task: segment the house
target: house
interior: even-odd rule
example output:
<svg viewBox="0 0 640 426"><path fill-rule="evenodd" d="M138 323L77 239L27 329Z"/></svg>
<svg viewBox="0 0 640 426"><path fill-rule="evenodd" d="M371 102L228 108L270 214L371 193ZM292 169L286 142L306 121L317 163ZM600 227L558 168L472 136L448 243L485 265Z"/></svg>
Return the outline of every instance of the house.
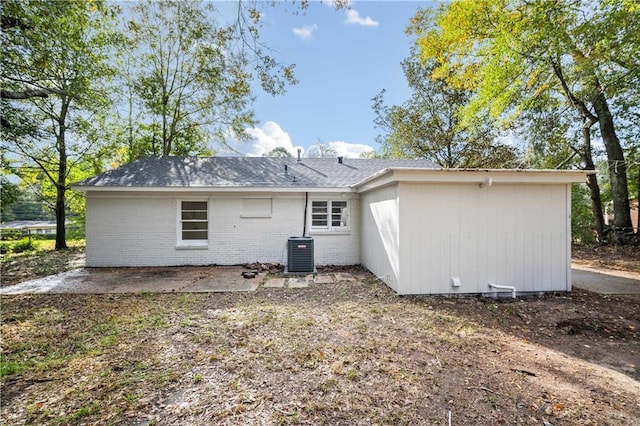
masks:
<svg viewBox="0 0 640 426"><path fill-rule="evenodd" d="M228 157L156 157L142 159L86 180L72 187L86 193L86 262L88 267L238 264L257 261L286 263L288 237L308 235L314 239L315 265L362 264L400 294L484 293L497 290L489 284L530 292L570 290L570 217L571 183L585 181L586 172L547 170L466 170L438 169L427 160L273 158Z"/></svg>
<svg viewBox="0 0 640 426"><path fill-rule="evenodd" d="M21 233L29 235L56 235L56 221L40 220L19 220L17 221L10 221L0 225L0 229L3 233L7 231L21 232Z"/></svg>

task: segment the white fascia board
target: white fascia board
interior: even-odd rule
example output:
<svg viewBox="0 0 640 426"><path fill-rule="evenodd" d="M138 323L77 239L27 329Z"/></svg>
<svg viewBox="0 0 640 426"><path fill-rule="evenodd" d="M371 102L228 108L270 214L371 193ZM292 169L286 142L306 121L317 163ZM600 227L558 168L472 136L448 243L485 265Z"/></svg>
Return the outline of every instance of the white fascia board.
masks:
<svg viewBox="0 0 640 426"><path fill-rule="evenodd" d="M369 191L396 182L456 183L470 183L485 184L489 181L493 184L534 184L538 183L557 184L567 184L584 182L587 176L596 172L594 171L556 170L510 169L435 169L413 168L387 168L352 186L360 193Z"/></svg>
<svg viewBox="0 0 640 426"><path fill-rule="evenodd" d="M71 189L78 191L85 192L150 192L158 193L167 192L175 193L177 192L190 193L215 192L238 193L254 193L258 192L263 193L281 193L304 192L327 193L356 192L355 188L351 187L334 187L328 188L320 187L213 187L171 187L167 186L159 187L112 186L80 186L72 185Z"/></svg>

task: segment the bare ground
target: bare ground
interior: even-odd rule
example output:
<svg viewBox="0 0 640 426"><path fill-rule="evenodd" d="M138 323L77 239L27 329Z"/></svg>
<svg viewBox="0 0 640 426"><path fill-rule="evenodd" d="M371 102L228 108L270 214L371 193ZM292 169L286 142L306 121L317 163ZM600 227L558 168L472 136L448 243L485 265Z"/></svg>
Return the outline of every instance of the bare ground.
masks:
<svg viewBox="0 0 640 426"><path fill-rule="evenodd" d="M608 246L574 247L572 250L572 263L590 268L626 272L633 274L640 275L640 246L628 245L630 246Z"/></svg>
<svg viewBox="0 0 640 426"><path fill-rule="evenodd" d="M16 255L6 254L0 255L0 287L9 286L25 281L63 272L67 270L79 268L83 267L85 263L84 247L70 247L69 249L60 251L51 251L27 252Z"/></svg>
<svg viewBox="0 0 640 426"><path fill-rule="evenodd" d="M2 369L0 411L3 424L16 424L448 424L449 412L453 424L635 425L640 417L640 296L604 296L582 291L533 297L512 302L474 297L400 297L362 269L351 269L357 280L313 285L306 289L258 289L255 293L211 294L66 295L3 296L1 317Z"/></svg>

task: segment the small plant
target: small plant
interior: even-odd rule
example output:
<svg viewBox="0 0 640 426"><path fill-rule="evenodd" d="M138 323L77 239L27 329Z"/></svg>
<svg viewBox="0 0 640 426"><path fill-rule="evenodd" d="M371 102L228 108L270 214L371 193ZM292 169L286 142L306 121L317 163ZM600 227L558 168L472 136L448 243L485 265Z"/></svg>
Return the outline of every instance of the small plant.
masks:
<svg viewBox="0 0 640 426"><path fill-rule="evenodd" d="M202 382L203 378L203 377L200 373L196 373L198 374L195 374L193 380L194 384L196 384Z"/></svg>
<svg viewBox="0 0 640 426"><path fill-rule="evenodd" d="M93 402L90 406L83 406L70 416L73 419L78 419L92 415L98 412L100 407L98 403L97 402Z"/></svg>
<svg viewBox="0 0 640 426"><path fill-rule="evenodd" d="M141 396L137 393L127 393L125 396L125 400L130 404L132 404L136 402L140 397Z"/></svg>
<svg viewBox="0 0 640 426"><path fill-rule="evenodd" d="M90 408L85 406L83 406L75 413L73 417L78 418L80 418L88 416L91 414Z"/></svg>
<svg viewBox="0 0 640 426"><path fill-rule="evenodd" d="M1 378L19 373L23 370L24 366L18 362L7 361L5 355L0 355L0 378Z"/></svg>
<svg viewBox="0 0 640 426"><path fill-rule="evenodd" d="M352 368L348 370L346 375L347 379L352 380L356 380L358 375L357 374L357 370L354 368Z"/></svg>

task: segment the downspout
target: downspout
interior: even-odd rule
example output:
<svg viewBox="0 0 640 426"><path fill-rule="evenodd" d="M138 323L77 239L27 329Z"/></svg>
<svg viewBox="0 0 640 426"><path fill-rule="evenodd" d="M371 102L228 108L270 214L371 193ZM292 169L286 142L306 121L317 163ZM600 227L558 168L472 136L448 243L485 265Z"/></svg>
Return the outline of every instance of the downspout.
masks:
<svg viewBox="0 0 640 426"><path fill-rule="evenodd" d="M516 288L512 286L497 285L497 284L492 283L488 283L489 288L493 288L503 290L507 290L512 292L512 298L516 299Z"/></svg>
<svg viewBox="0 0 640 426"><path fill-rule="evenodd" d="M306 237L307 227L307 219L308 199L308 192L305 192L305 201L304 212L303 227L303 231L302 236L305 237Z"/></svg>

